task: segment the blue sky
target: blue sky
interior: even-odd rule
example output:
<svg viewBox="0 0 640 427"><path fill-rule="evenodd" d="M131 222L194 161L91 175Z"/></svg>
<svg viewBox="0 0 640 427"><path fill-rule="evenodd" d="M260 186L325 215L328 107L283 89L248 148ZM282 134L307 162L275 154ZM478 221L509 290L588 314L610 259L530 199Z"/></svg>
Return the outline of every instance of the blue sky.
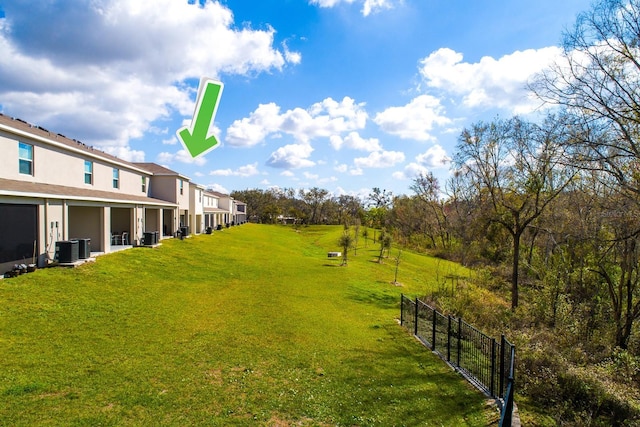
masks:
<svg viewBox="0 0 640 427"><path fill-rule="evenodd" d="M374 186L399 194L411 194L412 179L420 172L432 171L444 186L458 135L463 128L479 120L534 114L540 105L525 91L527 81L558 55L562 31L572 26L578 13L590 7L588 0L456 0L230 0L214 1L163 0L0 0L0 111L79 140L130 161L156 162L190 177L193 181L223 192L253 188L324 188L335 194L367 195ZM184 151L174 132L192 119L198 82L202 76L217 79L225 85L212 131L218 136L220 146L195 160Z"/></svg>

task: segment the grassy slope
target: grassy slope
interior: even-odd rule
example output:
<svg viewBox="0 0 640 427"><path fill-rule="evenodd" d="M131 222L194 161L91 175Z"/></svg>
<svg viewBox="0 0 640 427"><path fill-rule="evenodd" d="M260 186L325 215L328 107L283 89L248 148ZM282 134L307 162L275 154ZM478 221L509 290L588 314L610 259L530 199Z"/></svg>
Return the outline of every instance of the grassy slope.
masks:
<svg viewBox="0 0 640 427"><path fill-rule="evenodd" d="M366 250L361 239L358 255L350 257L348 268L338 268L340 261L326 259L327 250L339 250L336 244L341 228L307 228L297 232L290 228L247 224L217 234L164 242L159 249L138 248L105 256L74 270L48 269L0 282L0 425L355 425L487 425L487 410L483 408L484 398L397 325L399 294L422 295L434 284L433 276L450 273L451 267L424 257L403 252L399 278L404 287L392 286L394 262L374 263L377 248L370 243Z"/></svg>

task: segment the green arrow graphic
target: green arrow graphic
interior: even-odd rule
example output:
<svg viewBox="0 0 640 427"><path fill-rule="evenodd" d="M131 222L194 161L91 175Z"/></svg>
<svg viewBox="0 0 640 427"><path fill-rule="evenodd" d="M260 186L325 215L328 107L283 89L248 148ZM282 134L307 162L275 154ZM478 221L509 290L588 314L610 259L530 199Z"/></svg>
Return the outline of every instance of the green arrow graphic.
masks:
<svg viewBox="0 0 640 427"><path fill-rule="evenodd" d="M181 127L176 133L178 138L189 153L194 158L204 154L218 146L218 141L214 135L208 135L210 127L215 117L223 88L223 83L212 80L204 79L200 83L199 91L194 114L190 127Z"/></svg>

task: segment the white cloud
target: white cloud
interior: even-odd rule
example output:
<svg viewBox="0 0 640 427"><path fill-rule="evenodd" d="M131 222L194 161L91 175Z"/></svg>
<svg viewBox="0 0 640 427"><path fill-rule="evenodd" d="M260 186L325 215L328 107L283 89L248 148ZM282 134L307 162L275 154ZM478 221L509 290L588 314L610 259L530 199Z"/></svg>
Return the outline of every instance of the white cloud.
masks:
<svg viewBox="0 0 640 427"><path fill-rule="evenodd" d="M144 162L145 156L145 152L137 150L133 150L128 147L105 147L104 151L110 154L126 161L135 162Z"/></svg>
<svg viewBox="0 0 640 427"><path fill-rule="evenodd" d="M515 52L497 59L486 56L476 63L463 62L463 55L448 48L442 48L433 52L427 57L420 61L420 72L427 86L444 91L446 93L462 96L463 104L468 107L497 108L505 109L514 114L518 114L530 112L540 104L526 89L526 84L531 77L551 64L561 53L561 49L557 47L547 47L537 50L531 49Z"/></svg>
<svg viewBox="0 0 640 427"><path fill-rule="evenodd" d="M343 173L347 172L348 168L348 165L344 164L339 164L334 167L334 170L338 172Z"/></svg>
<svg viewBox="0 0 640 427"><path fill-rule="evenodd" d="M392 174L393 178L398 180L413 179L420 174L425 174L434 169L438 169L447 168L451 160L444 149L439 145L434 145L428 149L423 153L416 156L415 161L406 165L403 171L397 171Z"/></svg>
<svg viewBox="0 0 640 427"><path fill-rule="evenodd" d="M328 177L319 179L318 182L320 184L324 184L332 182L337 182L338 180L338 178L334 176L330 176Z"/></svg>
<svg viewBox="0 0 640 427"><path fill-rule="evenodd" d="M183 149L173 153L166 152L162 152L157 155L156 161L161 164L170 164L176 161L187 164L193 164L199 166L203 166L207 161L205 157L201 157L193 158L187 151Z"/></svg>
<svg viewBox="0 0 640 427"><path fill-rule="evenodd" d="M390 9L394 6L394 2L390 0L365 0L363 5L362 12L363 16L367 16L374 12L376 12L382 9Z"/></svg>
<svg viewBox="0 0 640 427"><path fill-rule="evenodd" d="M179 142L176 136L174 135L169 138L162 140L162 144L165 145L175 145Z"/></svg>
<svg viewBox="0 0 640 427"><path fill-rule="evenodd" d="M224 194L230 194L230 191L220 184L214 183L215 184L211 184L207 185L207 188L213 191L218 192Z"/></svg>
<svg viewBox="0 0 640 427"><path fill-rule="evenodd" d="M331 135L329 139L330 141L330 145L336 150L340 150L344 142L342 137L338 135Z"/></svg>
<svg viewBox="0 0 640 427"><path fill-rule="evenodd" d="M226 134L226 141L232 146L237 146L250 147L261 143L269 134L278 130L282 124L283 118L279 115L280 107L273 103L267 104L260 104L256 110L247 118L236 120L228 127Z"/></svg>
<svg viewBox="0 0 640 427"><path fill-rule="evenodd" d="M293 64L297 64L301 63L302 59L302 55L298 52L294 52L290 51L286 42L282 43L284 54L285 60L289 63Z"/></svg>
<svg viewBox="0 0 640 427"><path fill-rule="evenodd" d="M306 110L299 108L287 111L283 116L283 122L280 130L293 136L299 141L306 142L318 137L327 137L349 131L361 129L365 127L368 116L364 108L364 103L356 104L352 98L344 97L340 102L327 98L320 102L314 104Z"/></svg>
<svg viewBox="0 0 640 427"><path fill-rule="evenodd" d="M451 162L451 158L447 154L443 147L436 144L428 149L427 151L421 154L416 157L416 161L421 165L423 165L429 168L447 168L450 162Z"/></svg>
<svg viewBox="0 0 640 427"><path fill-rule="evenodd" d="M229 168L225 169L212 170L208 175L217 176L231 176L248 177L253 176L259 174L257 166L257 161L256 163L245 165L233 170Z"/></svg>
<svg viewBox="0 0 640 427"><path fill-rule="evenodd" d="M336 5L344 2L345 3L352 3L356 0L310 0L310 4L314 4L317 5L322 8L328 8L336 6Z"/></svg>
<svg viewBox="0 0 640 427"><path fill-rule="evenodd" d="M356 104L353 99L346 97L339 102L329 98L312 105L307 109L299 108L292 109L280 114L280 107L273 103L260 105L249 117L236 120L227 129L226 141L233 146L253 146L263 142L267 137L283 133L290 135L299 142L306 143L313 139L320 137L331 137L342 133L364 128L368 117L364 107L364 103Z"/></svg>
<svg viewBox="0 0 640 427"><path fill-rule="evenodd" d="M376 115L374 121L384 131L390 134L396 135L404 139L412 139L422 141L433 140L434 138L431 132L435 126L443 127L449 125L453 122L444 115L445 109L441 104L439 99L429 95L419 95L408 104L401 107L391 107Z"/></svg>
<svg viewBox="0 0 640 427"><path fill-rule="evenodd" d="M317 180L319 179L319 175L317 174L313 174L308 172L304 172L303 175L306 179L313 180Z"/></svg>
<svg viewBox="0 0 640 427"><path fill-rule="evenodd" d="M259 174L259 172L257 168L257 162L254 163L239 167L237 171L238 176L247 177Z"/></svg>
<svg viewBox="0 0 640 427"><path fill-rule="evenodd" d="M416 177L421 174L425 174L429 172L429 169L423 165L413 162L406 165L403 171L397 171L392 174L392 177L397 180L412 179Z"/></svg>
<svg viewBox="0 0 640 427"><path fill-rule="evenodd" d="M379 151L383 150L378 138L372 138L366 139L361 137L358 132L353 131L343 138L337 135L332 135L330 138L330 143L334 149L339 150L344 146L352 149L370 152Z"/></svg>
<svg viewBox="0 0 640 427"><path fill-rule="evenodd" d="M354 168L352 168L349 170L349 174L353 176L360 176L364 174L364 172L362 168L358 167Z"/></svg>
<svg viewBox="0 0 640 427"><path fill-rule="evenodd" d="M290 177L294 177L295 175L294 173L288 170L286 170L280 173L281 176Z"/></svg>
<svg viewBox="0 0 640 427"><path fill-rule="evenodd" d="M300 144L292 144L281 147L272 153L267 161L267 165L277 168L290 169L294 169L314 166L315 162L308 160L313 150L310 144L302 143Z"/></svg>
<svg viewBox="0 0 640 427"><path fill-rule="evenodd" d="M405 156L404 153L395 151L381 151L372 153L367 157L355 158L354 161L355 166L359 168L383 168L390 167L405 160Z"/></svg>
<svg viewBox="0 0 640 427"><path fill-rule="evenodd" d="M232 12L220 2L207 1L203 7L185 1L155 0L152 7L137 0L102 0L76 3L56 2L55 19L51 19L51 2L15 2L5 7L5 18L0 18L0 95L3 111L102 147L128 147L130 139L141 137L150 130L154 121L167 118L176 111L186 116L193 113L193 91L186 84L176 83L204 75L216 77L223 73L249 75L264 71L281 70L290 60L294 65L300 61L299 53L279 50L273 47L275 30L268 27L262 31L235 27ZM20 42L14 41L13 28L32 32L20 35Z"/></svg>
<svg viewBox="0 0 640 427"><path fill-rule="evenodd" d="M363 16L367 16L381 9L388 9L392 8L395 4L400 2L402 0L358 0L358 3L362 3L362 7L361 12ZM328 8L333 7L341 3L351 4L357 1L355 0L309 0L310 4L314 4L320 7Z"/></svg>

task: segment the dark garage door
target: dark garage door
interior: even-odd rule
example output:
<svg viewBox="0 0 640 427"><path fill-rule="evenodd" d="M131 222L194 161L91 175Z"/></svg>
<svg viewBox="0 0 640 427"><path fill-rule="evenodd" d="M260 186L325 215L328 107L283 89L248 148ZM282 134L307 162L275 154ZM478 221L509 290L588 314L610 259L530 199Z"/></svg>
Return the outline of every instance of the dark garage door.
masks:
<svg viewBox="0 0 640 427"><path fill-rule="evenodd" d="M34 244L37 240L37 205L18 205L0 204L0 264L8 262L22 262L31 263L34 250ZM39 253L37 246L35 254Z"/></svg>

